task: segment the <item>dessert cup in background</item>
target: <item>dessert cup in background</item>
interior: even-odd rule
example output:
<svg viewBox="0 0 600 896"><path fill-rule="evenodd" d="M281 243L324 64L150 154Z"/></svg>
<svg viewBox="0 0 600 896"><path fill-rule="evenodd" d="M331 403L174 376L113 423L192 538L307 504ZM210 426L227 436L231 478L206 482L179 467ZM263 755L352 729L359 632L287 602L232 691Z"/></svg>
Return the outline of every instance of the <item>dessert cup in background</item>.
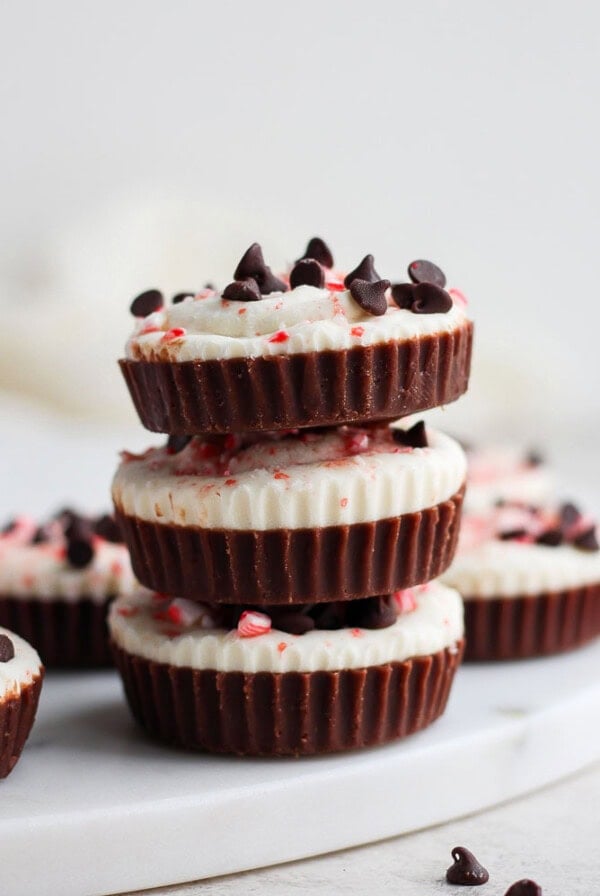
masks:
<svg viewBox="0 0 600 896"><path fill-rule="evenodd" d="M8 522L0 535L0 622L30 642L40 654L47 667L60 668L102 667L113 663L107 639L106 614L111 600L119 594L129 595L140 587L133 575L128 553L116 524L110 516L94 518L84 517L66 508L42 523L23 516Z"/></svg>
<svg viewBox="0 0 600 896"><path fill-rule="evenodd" d="M134 718L149 734L163 741L188 748L245 755L278 756L335 752L385 743L426 727L443 712L463 647L463 609L459 594L435 581L425 586L361 602L361 609L353 611L356 624L349 628L343 615L324 617L318 607L295 607L293 612L271 618L265 611L247 610L237 614L237 626L225 628L218 610L187 601L148 595L133 601L121 598L111 606L109 622L116 660Z"/></svg>
<svg viewBox="0 0 600 896"><path fill-rule="evenodd" d="M38 654L26 641L7 629L0 627L0 778L4 778L12 771L19 759L34 722L44 675L44 668Z"/></svg>
<svg viewBox="0 0 600 896"><path fill-rule="evenodd" d="M480 515L464 514L457 554L451 566L443 576L443 581L460 592L465 601L466 660L481 661L518 659L553 654L575 648L600 635L600 554L595 523L572 504L535 506L507 502Z"/></svg>
<svg viewBox="0 0 600 896"><path fill-rule="evenodd" d="M551 500L555 490L554 473L538 452L525 450L521 447L508 443L503 444L464 444L468 462L467 489L464 504L465 513L480 513L502 501L513 501L536 505Z"/></svg>
<svg viewBox="0 0 600 896"><path fill-rule="evenodd" d="M166 445L136 457L125 453L111 486L116 516L130 551L134 572L143 585L157 591L212 603L267 604L346 600L387 593L425 582L441 574L451 562L456 545L466 470L465 454L456 441L418 423L408 431L398 426L347 427L285 434L216 438L170 439Z"/></svg>

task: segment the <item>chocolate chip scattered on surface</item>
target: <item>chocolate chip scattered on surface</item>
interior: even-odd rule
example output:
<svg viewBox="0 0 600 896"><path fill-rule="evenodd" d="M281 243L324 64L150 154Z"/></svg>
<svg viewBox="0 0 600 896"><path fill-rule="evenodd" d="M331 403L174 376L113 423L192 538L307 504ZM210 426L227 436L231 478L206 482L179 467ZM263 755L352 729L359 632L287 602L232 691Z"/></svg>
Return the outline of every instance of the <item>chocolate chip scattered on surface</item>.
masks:
<svg viewBox="0 0 600 896"><path fill-rule="evenodd" d="M183 450L188 445L192 438L192 436L172 434L168 436L166 447L168 452L172 454L177 454Z"/></svg>
<svg viewBox="0 0 600 896"><path fill-rule="evenodd" d="M453 306L452 297L442 288L432 283L421 283L415 284L401 283L392 285L391 293L392 298L397 306L417 314L447 313Z"/></svg>
<svg viewBox="0 0 600 896"><path fill-rule="evenodd" d="M223 289L222 298L228 301L245 302L261 300L261 293L257 282L253 278L249 278L242 280L235 280Z"/></svg>
<svg viewBox="0 0 600 896"><path fill-rule="evenodd" d="M374 266L374 256L368 253L361 261L357 267L346 275L344 280L344 284L348 289L354 280L358 279L372 283L380 281L381 279Z"/></svg>
<svg viewBox="0 0 600 896"><path fill-rule="evenodd" d="M144 318L163 307L164 303L163 295L159 290L151 289L139 294L132 302L130 306L131 313L136 317Z"/></svg>
<svg viewBox="0 0 600 896"><path fill-rule="evenodd" d="M319 288L323 288L325 281L325 273L321 264L317 261L313 259L308 258L297 261L290 274L290 287L293 289L302 285L307 285Z"/></svg>
<svg viewBox="0 0 600 896"><path fill-rule="evenodd" d="M486 883L489 879L489 873L478 861L471 851L463 847L456 847L452 850L453 864L446 870L446 879L448 883L466 886L478 886Z"/></svg>
<svg viewBox="0 0 600 896"><path fill-rule="evenodd" d="M550 528L540 534L536 539L536 543L539 544L551 547L559 547L563 542L563 534L560 528Z"/></svg>
<svg viewBox="0 0 600 896"><path fill-rule="evenodd" d="M10 638L4 634L0 634L0 663L6 663L13 659L15 655L14 644Z"/></svg>
<svg viewBox="0 0 600 896"><path fill-rule="evenodd" d="M574 546L582 550L593 552L598 551L600 547L595 526L583 532L574 538L573 542Z"/></svg>
<svg viewBox="0 0 600 896"><path fill-rule="evenodd" d="M536 883L529 879L523 879L512 884L506 892L504 896L542 896L542 888Z"/></svg>
<svg viewBox="0 0 600 896"><path fill-rule="evenodd" d="M309 240L303 256L297 260L297 262L308 259L313 259L326 268L332 269L334 265L334 259L331 251L323 239L319 237L314 237Z"/></svg>
<svg viewBox="0 0 600 896"><path fill-rule="evenodd" d="M237 266L233 276L236 281L242 281L251 278L257 283L261 295L266 295L275 292L283 292L287 290L286 284L274 275L270 268L265 264L262 249L258 243L253 243L246 251Z"/></svg>
<svg viewBox="0 0 600 896"><path fill-rule="evenodd" d="M174 305L183 302L186 298L195 296L193 292L181 292L174 295L172 299L172 304Z"/></svg>
<svg viewBox="0 0 600 896"><path fill-rule="evenodd" d="M559 511L560 523L563 528L569 528L578 522L582 515L576 505L571 502L565 502L560 506Z"/></svg>
<svg viewBox="0 0 600 896"><path fill-rule="evenodd" d="M413 283L417 284L422 283L427 283L434 284L442 288L446 287L446 276L440 268L432 262L425 260L417 260L410 263L408 267L408 274Z"/></svg>
<svg viewBox="0 0 600 896"><path fill-rule="evenodd" d="M427 437L425 424L423 421L419 421L407 430L396 428L392 428L392 437L395 442L406 447L419 448L424 448L428 447Z"/></svg>
<svg viewBox="0 0 600 896"><path fill-rule="evenodd" d="M69 537L67 543L66 555L69 565L77 569L84 568L90 564L94 555L93 547L89 538L82 530L78 530Z"/></svg>
<svg viewBox="0 0 600 896"><path fill-rule="evenodd" d="M354 278L350 285L350 292L355 302L360 306L362 310L373 316L379 316L384 315L388 307L386 292L390 285L389 280L380 280L373 282L359 278Z"/></svg>

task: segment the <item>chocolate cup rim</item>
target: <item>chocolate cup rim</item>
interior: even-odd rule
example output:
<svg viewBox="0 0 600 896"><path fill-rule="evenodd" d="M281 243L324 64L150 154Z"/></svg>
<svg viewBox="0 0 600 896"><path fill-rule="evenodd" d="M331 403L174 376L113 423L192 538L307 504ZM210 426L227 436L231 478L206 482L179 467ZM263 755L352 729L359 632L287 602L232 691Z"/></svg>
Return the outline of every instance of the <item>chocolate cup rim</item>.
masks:
<svg viewBox="0 0 600 896"><path fill-rule="evenodd" d="M600 636L600 582L587 585L508 597L499 596L483 597L464 595L466 644L465 662L491 662L530 659L558 654L578 648Z"/></svg>
<svg viewBox="0 0 600 896"><path fill-rule="evenodd" d="M463 395L468 386L472 350L473 322L467 320L451 331L349 348L266 356L184 361L152 361L121 358L118 362L142 425L148 430L176 435L192 435L291 429L313 426L334 426L378 421L385 422L450 403Z"/></svg>
<svg viewBox="0 0 600 896"><path fill-rule="evenodd" d="M398 662L345 670L329 671L268 673L221 672L168 665L129 653L112 642L116 665L122 679L126 698L134 718L150 737L180 748L216 753L231 753L242 756L309 756L381 745L422 730L444 712L455 673L461 661L464 641L460 639L454 646L435 653Z"/></svg>
<svg viewBox="0 0 600 896"><path fill-rule="evenodd" d="M115 513L129 548L133 570L139 581L152 590L209 604L282 605L297 603L317 603L364 598L390 593L424 583L441 575L449 566L455 553L465 485L447 500L414 513L376 521L324 527L256 531L209 529L161 524L126 515L115 506Z"/></svg>

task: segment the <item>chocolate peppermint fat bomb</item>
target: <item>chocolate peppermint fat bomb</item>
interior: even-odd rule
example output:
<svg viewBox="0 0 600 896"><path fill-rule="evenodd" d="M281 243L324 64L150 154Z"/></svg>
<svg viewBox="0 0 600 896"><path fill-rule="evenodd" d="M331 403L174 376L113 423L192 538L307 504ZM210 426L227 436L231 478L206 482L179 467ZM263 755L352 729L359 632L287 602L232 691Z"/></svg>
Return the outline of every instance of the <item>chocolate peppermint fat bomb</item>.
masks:
<svg viewBox="0 0 600 896"><path fill-rule="evenodd" d="M142 424L149 430L173 434L227 434L233 432L270 431L394 419L453 401L466 391L470 367L472 328L461 291L446 288L445 274L429 261L414 261L408 268L410 282L392 285L375 270L373 257L368 255L346 276L335 269L332 254L320 238L310 240L304 256L280 279L266 266L260 246L253 243L238 264L232 281L221 293L210 289L175 296L169 305L158 290L150 290L138 296L130 306L137 322L120 365Z"/></svg>
<svg viewBox="0 0 600 896"><path fill-rule="evenodd" d="M441 574L451 562L456 545L466 473L466 457L456 441L417 422L410 430L399 426L344 427L287 433L186 439L170 438L165 445L137 456L125 453L111 487L116 516L128 545L135 574L144 585L159 592L206 602L266 605L349 600L384 594L425 582Z"/></svg>
<svg viewBox="0 0 600 896"><path fill-rule="evenodd" d="M0 778L5 778L14 768L19 759L34 722L44 675L44 668L36 651L24 640L5 628L0 628Z"/></svg>

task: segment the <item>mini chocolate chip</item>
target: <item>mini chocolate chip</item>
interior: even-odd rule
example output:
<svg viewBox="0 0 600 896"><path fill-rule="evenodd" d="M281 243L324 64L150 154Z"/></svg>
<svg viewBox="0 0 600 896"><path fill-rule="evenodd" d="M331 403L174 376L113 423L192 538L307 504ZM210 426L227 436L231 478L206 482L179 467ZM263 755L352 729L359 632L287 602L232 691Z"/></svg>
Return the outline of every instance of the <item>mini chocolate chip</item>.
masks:
<svg viewBox="0 0 600 896"><path fill-rule="evenodd" d="M313 259L308 258L300 260L296 263L290 274L290 286L292 289L302 285L308 285L321 288L325 285L325 276L323 268L319 262Z"/></svg>
<svg viewBox="0 0 600 896"><path fill-rule="evenodd" d="M14 645L11 639L4 634L0 634L0 663L4 663L13 659L15 655Z"/></svg>
<svg viewBox="0 0 600 896"><path fill-rule="evenodd" d="M553 528L545 531L536 538L536 543L552 547L556 547L561 545L563 541L563 534L560 528Z"/></svg>
<svg viewBox="0 0 600 896"><path fill-rule="evenodd" d="M381 279L374 266L374 258L372 254L368 254L363 258L359 264L354 270L347 274L344 280L344 284L348 289L353 281L357 279L363 280L371 283L375 283Z"/></svg>
<svg viewBox="0 0 600 896"><path fill-rule="evenodd" d="M349 610L349 623L354 626L367 629L381 629L391 626L397 621L398 613L394 599L392 595L374 597L352 601Z"/></svg>
<svg viewBox="0 0 600 896"><path fill-rule="evenodd" d="M49 531L47 525L40 525L36 530L32 539L32 544L41 544L47 542L49 539Z"/></svg>
<svg viewBox="0 0 600 896"><path fill-rule="evenodd" d="M326 603L316 605L312 613L316 628L320 630L337 630L345 626L344 612L342 611L338 602Z"/></svg>
<svg viewBox="0 0 600 896"><path fill-rule="evenodd" d="M258 243L254 243L246 251L238 264L234 273L234 281L244 281L250 278L257 282L261 295L266 295L278 291L284 292L287 288L285 283L276 277L271 270L265 263L261 247ZM223 292L223 297L228 298ZM247 298L242 300L251 300Z"/></svg>
<svg viewBox="0 0 600 896"><path fill-rule="evenodd" d="M410 263L408 267L408 273L410 278L415 284L424 283L434 284L442 288L446 286L446 278L444 273L438 266L431 262L426 260L417 260Z"/></svg>
<svg viewBox="0 0 600 896"><path fill-rule="evenodd" d="M1 533L3 535L10 534L15 528L17 524L17 520L13 518L6 523L2 528Z"/></svg>
<svg viewBox="0 0 600 896"><path fill-rule="evenodd" d="M520 538L526 535L527 533L526 529L522 528L514 528L516 529L507 530L499 532L497 537L501 540L511 540Z"/></svg>
<svg viewBox="0 0 600 896"><path fill-rule="evenodd" d="M326 268L332 268L334 264L333 256L327 244L320 237L313 237L309 241L303 256L297 260L296 264L300 261L308 259L313 259L317 261Z"/></svg>
<svg viewBox="0 0 600 896"><path fill-rule="evenodd" d="M172 301L173 305L183 302L186 298L195 296L193 292L180 292L173 296Z"/></svg>
<svg viewBox="0 0 600 896"><path fill-rule="evenodd" d="M168 452L172 454L177 454L183 450L188 445L192 438L192 436L186 435L170 435L167 440L166 447Z"/></svg>
<svg viewBox="0 0 600 896"><path fill-rule="evenodd" d="M536 883L529 879L523 879L512 884L506 892L504 896L542 896L542 888Z"/></svg>
<svg viewBox="0 0 600 896"><path fill-rule="evenodd" d="M371 315L378 316L385 314L388 306L386 296L386 291L390 285L389 280L379 280L374 282L359 278L354 278L350 285L350 292L352 297L363 310Z"/></svg>
<svg viewBox="0 0 600 896"><path fill-rule="evenodd" d="M428 447L427 435L424 421L419 421L407 430L393 428L391 429L393 441L406 447L419 448L423 448Z"/></svg>
<svg viewBox="0 0 600 896"><path fill-rule="evenodd" d="M130 305L130 312L136 317L143 318L160 309L164 303L163 294L158 290L152 289L144 292L137 296Z"/></svg>
<svg viewBox="0 0 600 896"><path fill-rule="evenodd" d="M454 860L454 864L449 867L446 873L446 879L448 883L466 886L478 886L486 883L489 879L489 873L478 861L471 851L463 847L455 847L452 851L452 856Z"/></svg>
<svg viewBox="0 0 600 896"><path fill-rule="evenodd" d="M314 629L315 627L315 621L309 616L300 612L282 612L281 614L277 613L273 614L272 619L273 627L284 632L295 635L301 635Z"/></svg>
<svg viewBox="0 0 600 896"><path fill-rule="evenodd" d="M208 281L210 282L205 282L203 288L205 289L216 290L216 287L212 282Z"/></svg>
<svg viewBox="0 0 600 896"><path fill-rule="evenodd" d="M76 534L68 538L66 554L68 562L72 567L79 569L88 566L92 560L94 555L94 551L90 540L82 534Z"/></svg>
<svg viewBox="0 0 600 896"><path fill-rule="evenodd" d="M117 544L124 541L119 525L111 515L106 514L99 517L95 522L93 526L94 533L106 541Z"/></svg>
<svg viewBox="0 0 600 896"><path fill-rule="evenodd" d="M229 301L239 301L243 302L254 301L259 301L261 297L260 289L256 281L252 278L248 278L243 280L236 280L229 284L223 291L222 298Z"/></svg>
<svg viewBox="0 0 600 896"><path fill-rule="evenodd" d="M446 313L452 306L452 298L444 289L432 283L421 283L417 284L401 283L392 285L391 295L396 305L403 309L407 309L417 314Z"/></svg>
<svg viewBox="0 0 600 896"><path fill-rule="evenodd" d="M564 502L559 509L559 515L561 526L564 528L568 528L574 525L581 517L581 513L575 504L571 502Z"/></svg>
<svg viewBox="0 0 600 896"><path fill-rule="evenodd" d="M525 457L526 463L531 466L540 466L544 462L544 458L540 451L533 449L528 451Z"/></svg>
<svg viewBox="0 0 600 896"><path fill-rule="evenodd" d="M574 546L582 550L595 552L599 550L599 545L595 525L576 537L573 542Z"/></svg>
<svg viewBox="0 0 600 896"><path fill-rule="evenodd" d="M414 300L414 284L410 283L398 283L391 286L391 295L393 300L398 307L402 309L412 309L412 305Z"/></svg>

